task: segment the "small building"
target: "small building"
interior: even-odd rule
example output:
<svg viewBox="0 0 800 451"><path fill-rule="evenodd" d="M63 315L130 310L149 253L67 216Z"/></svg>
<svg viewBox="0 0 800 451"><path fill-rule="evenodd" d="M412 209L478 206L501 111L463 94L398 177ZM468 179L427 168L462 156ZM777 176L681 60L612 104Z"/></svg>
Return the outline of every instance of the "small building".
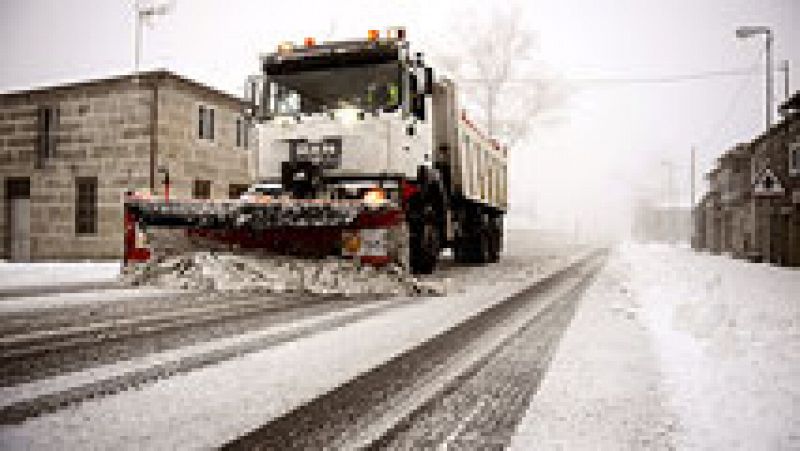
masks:
<svg viewBox="0 0 800 451"><path fill-rule="evenodd" d="M749 207L753 214L754 253L758 259L786 266L800 266L800 92L796 92L782 107L784 119L753 141L752 180L752 201Z"/></svg>
<svg viewBox="0 0 800 451"><path fill-rule="evenodd" d="M752 198L751 173L752 146L745 144L738 144L721 155L718 161L720 170L718 182L721 220L721 251L728 253L737 258L746 258L753 252L752 221L752 211L746 208Z"/></svg>
<svg viewBox="0 0 800 451"><path fill-rule="evenodd" d="M706 249L713 253L719 253L723 251L722 238L722 214L719 176L720 172L718 167L708 173L707 178L709 182L709 190L706 196L704 219L705 217L705 223Z"/></svg>
<svg viewBox="0 0 800 451"><path fill-rule="evenodd" d="M703 250L708 248L708 239L706 231L706 214L710 200L710 194L706 192L692 211L692 228L693 226L691 245L694 250Z"/></svg>
<svg viewBox="0 0 800 451"><path fill-rule="evenodd" d="M662 203L660 204L643 201L638 201L635 211L632 234L638 240L644 242L690 243L692 234L692 226L691 209L684 205Z"/></svg>
<svg viewBox="0 0 800 451"><path fill-rule="evenodd" d="M224 198L236 196L252 182L258 136L241 114L244 105L241 99L167 71L160 70L143 73L0 94L0 196L3 200L0 216L0 257L17 261L110 258L121 258L123 239L123 197L126 190L147 190L158 195L163 194L165 178L169 179L171 197Z"/></svg>
<svg viewBox="0 0 800 451"><path fill-rule="evenodd" d="M800 266L800 91L781 106L783 120L748 143L738 145L724 153L717 161L717 165L707 176L711 188L695 208L695 236L702 236L702 240L697 240L697 249L705 249L715 253L725 252L735 256L787 266Z"/></svg>

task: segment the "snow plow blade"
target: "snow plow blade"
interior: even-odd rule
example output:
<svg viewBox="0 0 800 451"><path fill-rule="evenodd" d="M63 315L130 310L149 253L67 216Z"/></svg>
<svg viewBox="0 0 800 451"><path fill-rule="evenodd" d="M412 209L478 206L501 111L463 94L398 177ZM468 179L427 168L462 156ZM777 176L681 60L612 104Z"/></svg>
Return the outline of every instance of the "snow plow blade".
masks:
<svg viewBox="0 0 800 451"><path fill-rule="evenodd" d="M350 200L334 201L291 199L252 202L240 200L218 201L179 201L129 199L125 203L125 264L140 262L190 252L209 251L258 252L318 257L333 255L348 258L356 258L365 263L380 265L394 261L405 267L407 234L403 212L400 206L389 202L378 204Z"/></svg>

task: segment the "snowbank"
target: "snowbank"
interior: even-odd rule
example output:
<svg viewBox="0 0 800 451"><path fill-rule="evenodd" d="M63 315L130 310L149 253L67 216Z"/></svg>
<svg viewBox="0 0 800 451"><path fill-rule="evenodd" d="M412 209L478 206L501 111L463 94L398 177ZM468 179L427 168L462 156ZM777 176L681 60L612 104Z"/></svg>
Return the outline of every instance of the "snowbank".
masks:
<svg viewBox="0 0 800 451"><path fill-rule="evenodd" d="M682 443L685 447L723 449L771 449L800 447L800 271L746 262L657 245L643 246L628 245L622 249L631 270L630 285L644 307L642 319L654 342L673 406L686 428Z"/></svg>
<svg viewBox="0 0 800 451"><path fill-rule="evenodd" d="M0 290L9 290L66 284L114 282L120 273L121 262L101 262L25 263L15 263L0 261Z"/></svg>
<svg viewBox="0 0 800 451"><path fill-rule="evenodd" d="M668 246L625 244L616 251L588 293L521 425L513 444L520 449L533 444L573 448L614 449L621 448L757 449L800 448L800 271L749 263Z"/></svg>

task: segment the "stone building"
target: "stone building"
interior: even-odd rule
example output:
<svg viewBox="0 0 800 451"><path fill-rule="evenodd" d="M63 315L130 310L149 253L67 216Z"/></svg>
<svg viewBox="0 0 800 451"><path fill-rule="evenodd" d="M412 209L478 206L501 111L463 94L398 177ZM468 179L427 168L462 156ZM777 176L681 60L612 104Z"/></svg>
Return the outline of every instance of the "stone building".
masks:
<svg viewBox="0 0 800 451"><path fill-rule="evenodd" d="M165 177L169 176L171 197L222 198L236 196L253 181L252 167L257 146L257 135L240 114L244 103L238 98L167 71L151 72L66 84L52 87L0 94L0 197L3 201L0 213L0 257L21 261L28 260L118 258L122 256L123 194L127 189L148 190L158 195L163 194Z"/></svg>

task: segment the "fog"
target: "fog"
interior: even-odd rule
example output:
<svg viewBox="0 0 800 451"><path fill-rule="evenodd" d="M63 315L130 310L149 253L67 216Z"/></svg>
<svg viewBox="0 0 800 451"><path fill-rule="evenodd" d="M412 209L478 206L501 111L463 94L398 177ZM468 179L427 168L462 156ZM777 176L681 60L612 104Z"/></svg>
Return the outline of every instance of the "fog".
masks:
<svg viewBox="0 0 800 451"><path fill-rule="evenodd" d="M702 177L722 151L738 142L750 140L764 129L764 38L737 40L733 32L739 25L768 25L774 33L774 61L790 60L792 90L800 86L800 2L793 0L672 0L627 0L611 1L567 0L563 1L533 1L517 4L522 26L534 36L532 55L520 68L558 86L565 96L530 120L529 133L510 148L510 225L517 227L556 227L584 235L625 236L629 231L631 206L636 197L689 204L690 148L697 147L697 198L705 187ZM496 11L479 1L437 2L414 0L383 1L292 2L177 0L172 11L145 29L142 68L165 68L232 93L241 94L244 77L258 71L257 54L274 50L278 42L312 36L319 40L366 36L367 30L404 25L415 49L441 54L459 46L472 25L487 24ZM132 71L133 65L133 1L93 0L67 2L52 0L4 0L0 6L0 90L6 91ZM783 75L776 72L775 99L784 98ZM671 193L666 190L669 168L673 168Z"/></svg>

